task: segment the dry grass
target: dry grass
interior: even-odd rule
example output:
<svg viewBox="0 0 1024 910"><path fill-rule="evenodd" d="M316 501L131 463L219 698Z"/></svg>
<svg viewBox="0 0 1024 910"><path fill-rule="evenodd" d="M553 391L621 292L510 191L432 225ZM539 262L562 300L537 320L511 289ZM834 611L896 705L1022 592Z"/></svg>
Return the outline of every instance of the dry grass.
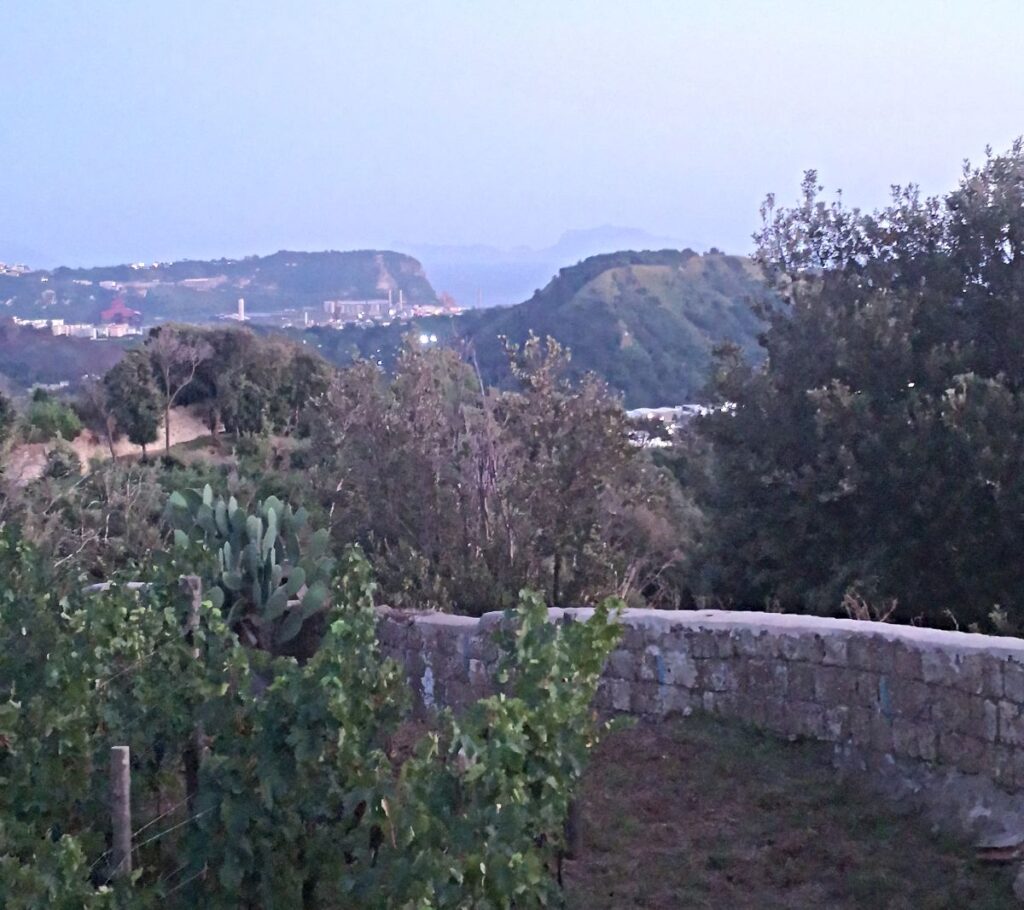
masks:
<svg viewBox="0 0 1024 910"><path fill-rule="evenodd" d="M583 792L584 846L582 857L566 864L568 906L574 910L633 908L703 910L950 910L992 910L1017 907L1010 886L1015 869L978 865L968 844L934 833L922 818L895 813L858 785L838 781L829 764L827 748L811 743L788 744L700 717L668 724L636 726L611 734L597 750Z"/></svg>

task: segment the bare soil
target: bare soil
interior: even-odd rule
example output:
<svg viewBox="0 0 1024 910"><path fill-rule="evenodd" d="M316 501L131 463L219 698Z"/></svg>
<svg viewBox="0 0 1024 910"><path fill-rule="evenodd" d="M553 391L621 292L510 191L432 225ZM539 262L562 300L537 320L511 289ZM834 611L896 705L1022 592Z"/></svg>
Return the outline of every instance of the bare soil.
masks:
<svg viewBox="0 0 1024 910"><path fill-rule="evenodd" d="M26 484L40 477L45 467L47 454L57 443L23 443L13 447L5 466L5 477L15 484ZM172 413L170 439L172 447L209 435L209 429L202 417L185 408L173 408ZM84 470L92 459L107 460L112 456L106 439L88 430L84 430L69 444L79 457ZM114 451L117 458L128 457L141 457L141 447L131 444L125 437L114 443ZM162 454L164 445L164 431L161 423L158 439L146 448L151 457Z"/></svg>

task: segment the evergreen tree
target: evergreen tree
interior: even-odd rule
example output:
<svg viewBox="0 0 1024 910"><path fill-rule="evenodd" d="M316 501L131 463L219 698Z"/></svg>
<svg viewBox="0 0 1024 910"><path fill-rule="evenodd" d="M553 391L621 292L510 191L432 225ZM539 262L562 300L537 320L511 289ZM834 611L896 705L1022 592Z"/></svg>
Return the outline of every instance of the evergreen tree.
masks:
<svg viewBox="0 0 1024 910"><path fill-rule="evenodd" d="M128 437L129 441L142 447L144 459L146 455L146 446L156 440L160 422L161 398L153 380L152 368L145 352L138 350L131 352L106 374L103 381L107 398L107 407L117 426Z"/></svg>

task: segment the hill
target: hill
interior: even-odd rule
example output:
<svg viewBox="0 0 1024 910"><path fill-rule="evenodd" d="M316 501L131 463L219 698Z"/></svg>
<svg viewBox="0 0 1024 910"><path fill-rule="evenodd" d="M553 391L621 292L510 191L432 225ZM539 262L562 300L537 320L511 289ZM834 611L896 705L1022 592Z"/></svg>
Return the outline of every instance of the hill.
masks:
<svg viewBox="0 0 1024 910"><path fill-rule="evenodd" d="M524 247L505 249L483 245L461 246L422 244L395 244L396 248L406 249L422 262L436 287L452 295L461 307L491 307L517 304L541 288L562 265L621 250L679 248L684 245L677 240L657 236L636 228L604 226L595 228L566 231L553 245L539 249Z"/></svg>
<svg viewBox="0 0 1024 910"><path fill-rule="evenodd" d="M85 376L102 375L121 359L126 347L136 339L94 341L80 338L54 336L49 330L16 325L10 320L0 321L0 385L8 391L17 392L36 384L58 384L66 382L75 387Z"/></svg>
<svg viewBox="0 0 1024 910"><path fill-rule="evenodd" d="M70 322L95 322L116 297L123 297L127 306L140 311L146 324L164 320L199 323L208 322L223 313L234 311L239 297L244 297L249 312L310 308L319 310L326 299L373 299L401 291L409 303L436 303L436 295L416 258L390 251L365 250L344 252L279 252L265 257L251 256L240 259L188 260L177 262L29 271L18 274L0 272L0 302L3 315L31 318L62 318Z"/></svg>
<svg viewBox="0 0 1024 910"><path fill-rule="evenodd" d="M510 378L500 340L501 335L519 344L530 334L551 335L572 349L574 372L594 371L623 393L627 406L652 406L692 400L703 386L713 347L722 340L734 341L754 355L757 351L756 338L763 324L751 309L751 302L768 300L768 293L750 259L717 253L699 255L691 251L662 250L599 255L562 270L549 284L524 303L510 307L469 311L457 316L426 319L402 326L312 330L323 354L341 364L359 355L389 365L408 331L436 335L440 344L472 344L486 381L504 385Z"/></svg>

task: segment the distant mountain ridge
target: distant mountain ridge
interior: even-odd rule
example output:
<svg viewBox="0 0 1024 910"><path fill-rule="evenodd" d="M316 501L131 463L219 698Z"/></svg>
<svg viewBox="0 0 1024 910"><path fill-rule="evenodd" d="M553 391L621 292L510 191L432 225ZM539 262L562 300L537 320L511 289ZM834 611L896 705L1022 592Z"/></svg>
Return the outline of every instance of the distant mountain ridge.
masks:
<svg viewBox="0 0 1024 910"><path fill-rule="evenodd" d="M250 311L319 308L325 299L373 299L401 292L409 303L434 303L438 299L419 262L407 254L384 250L305 252L282 251L266 256L251 256L239 259L185 260L176 262L28 271L22 274L0 274L0 315L94 322L118 295L125 298L127 305L142 312L145 322L164 320L208 322L221 313L234 311L238 297L244 297Z"/></svg>
<svg viewBox="0 0 1024 910"><path fill-rule="evenodd" d="M357 356L371 357L388 366L409 331L437 336L439 342L473 349L486 381L504 385L510 379L500 336L520 344L530 333L553 336L572 350L572 370L578 375L592 370L621 392L628 407L675 404L695 400L704 385L713 347L724 340L734 342L756 357L759 352L757 337L763 326L751 304L770 302L769 293L752 261L744 257L670 249L657 251L625 251L592 257L562 270L541 290L520 305L468 311L458 316L427 319L405 326L313 330L324 354L342 364Z"/></svg>

